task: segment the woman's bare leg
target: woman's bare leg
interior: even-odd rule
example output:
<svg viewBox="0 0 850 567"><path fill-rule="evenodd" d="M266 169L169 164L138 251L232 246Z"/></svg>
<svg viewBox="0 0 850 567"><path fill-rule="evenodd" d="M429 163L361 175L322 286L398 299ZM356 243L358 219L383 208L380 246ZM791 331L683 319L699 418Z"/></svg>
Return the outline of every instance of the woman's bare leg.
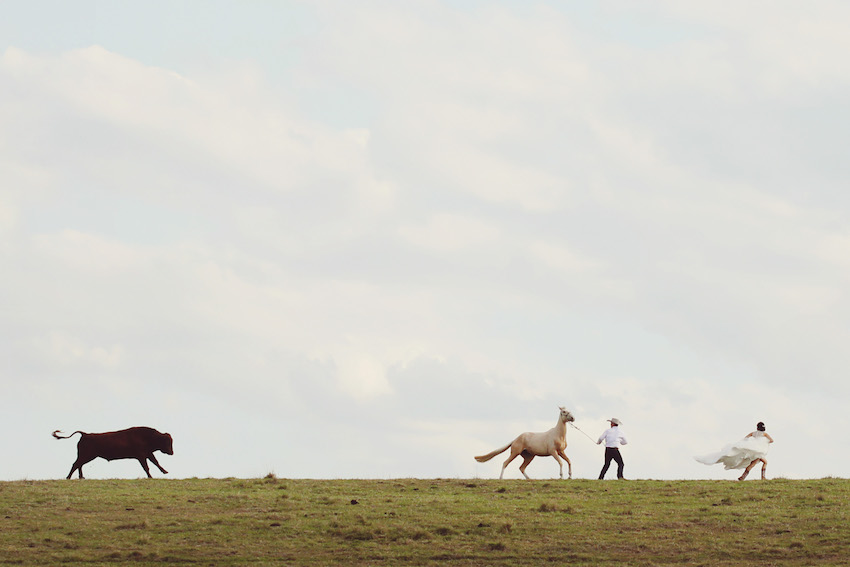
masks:
<svg viewBox="0 0 850 567"><path fill-rule="evenodd" d="M756 459L751 462L746 468L743 473L739 478L738 480L741 481L745 480L748 475L750 471L760 459Z"/></svg>

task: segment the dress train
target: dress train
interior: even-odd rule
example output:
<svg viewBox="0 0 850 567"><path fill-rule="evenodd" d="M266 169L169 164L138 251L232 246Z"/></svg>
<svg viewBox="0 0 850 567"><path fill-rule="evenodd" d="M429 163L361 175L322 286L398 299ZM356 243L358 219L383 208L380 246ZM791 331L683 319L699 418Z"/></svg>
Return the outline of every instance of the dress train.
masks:
<svg viewBox="0 0 850 567"><path fill-rule="evenodd" d="M702 456L694 457L697 461L707 465L711 465L722 463L726 470L735 469L744 469L753 461L757 459L763 458L767 455L769 448L769 442L767 438L763 436L748 436L734 443L727 445L721 451Z"/></svg>

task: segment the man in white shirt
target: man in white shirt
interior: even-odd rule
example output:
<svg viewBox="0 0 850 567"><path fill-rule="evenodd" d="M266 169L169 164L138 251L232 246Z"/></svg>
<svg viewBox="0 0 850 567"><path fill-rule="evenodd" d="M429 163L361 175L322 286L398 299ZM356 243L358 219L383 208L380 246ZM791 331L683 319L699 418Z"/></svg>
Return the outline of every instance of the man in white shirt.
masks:
<svg viewBox="0 0 850 567"><path fill-rule="evenodd" d="M604 432L598 439L597 444L601 444L604 440L606 445L605 454L605 462L599 476L600 481L603 479L610 465L612 460L617 462L618 466L617 475L618 479L623 479L624 462L620 453L618 446L627 444L627 440L619 431L620 420L616 418L609 419L611 427Z"/></svg>

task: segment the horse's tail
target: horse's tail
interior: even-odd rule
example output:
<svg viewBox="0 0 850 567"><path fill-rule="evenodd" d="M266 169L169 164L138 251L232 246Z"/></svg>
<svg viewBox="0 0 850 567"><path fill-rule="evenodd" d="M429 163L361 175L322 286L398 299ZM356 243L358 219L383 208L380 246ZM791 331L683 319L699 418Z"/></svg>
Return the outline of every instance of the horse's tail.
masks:
<svg viewBox="0 0 850 567"><path fill-rule="evenodd" d="M87 434L81 431L76 431L67 436L63 436L58 434L62 432L59 430L55 430L52 434L54 438L59 439L67 439L72 437L76 434L78 433L82 436Z"/></svg>
<svg viewBox="0 0 850 567"><path fill-rule="evenodd" d="M505 446L499 449L497 449L485 455L479 456L474 457L476 461L480 462L484 462L488 461L494 457L505 451L511 447L512 443L510 443Z"/></svg>

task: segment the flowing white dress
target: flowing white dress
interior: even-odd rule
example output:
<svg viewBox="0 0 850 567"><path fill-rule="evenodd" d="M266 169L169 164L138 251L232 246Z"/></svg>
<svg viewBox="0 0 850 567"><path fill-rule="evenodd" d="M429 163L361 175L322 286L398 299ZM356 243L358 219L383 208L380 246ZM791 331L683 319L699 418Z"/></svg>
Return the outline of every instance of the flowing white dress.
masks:
<svg viewBox="0 0 850 567"><path fill-rule="evenodd" d="M702 456L694 457L697 461L707 465L712 465L720 463L724 464L725 469L744 469L753 461L760 458L764 458L768 452L770 443L764 432L756 431L752 435L724 447L722 451Z"/></svg>

